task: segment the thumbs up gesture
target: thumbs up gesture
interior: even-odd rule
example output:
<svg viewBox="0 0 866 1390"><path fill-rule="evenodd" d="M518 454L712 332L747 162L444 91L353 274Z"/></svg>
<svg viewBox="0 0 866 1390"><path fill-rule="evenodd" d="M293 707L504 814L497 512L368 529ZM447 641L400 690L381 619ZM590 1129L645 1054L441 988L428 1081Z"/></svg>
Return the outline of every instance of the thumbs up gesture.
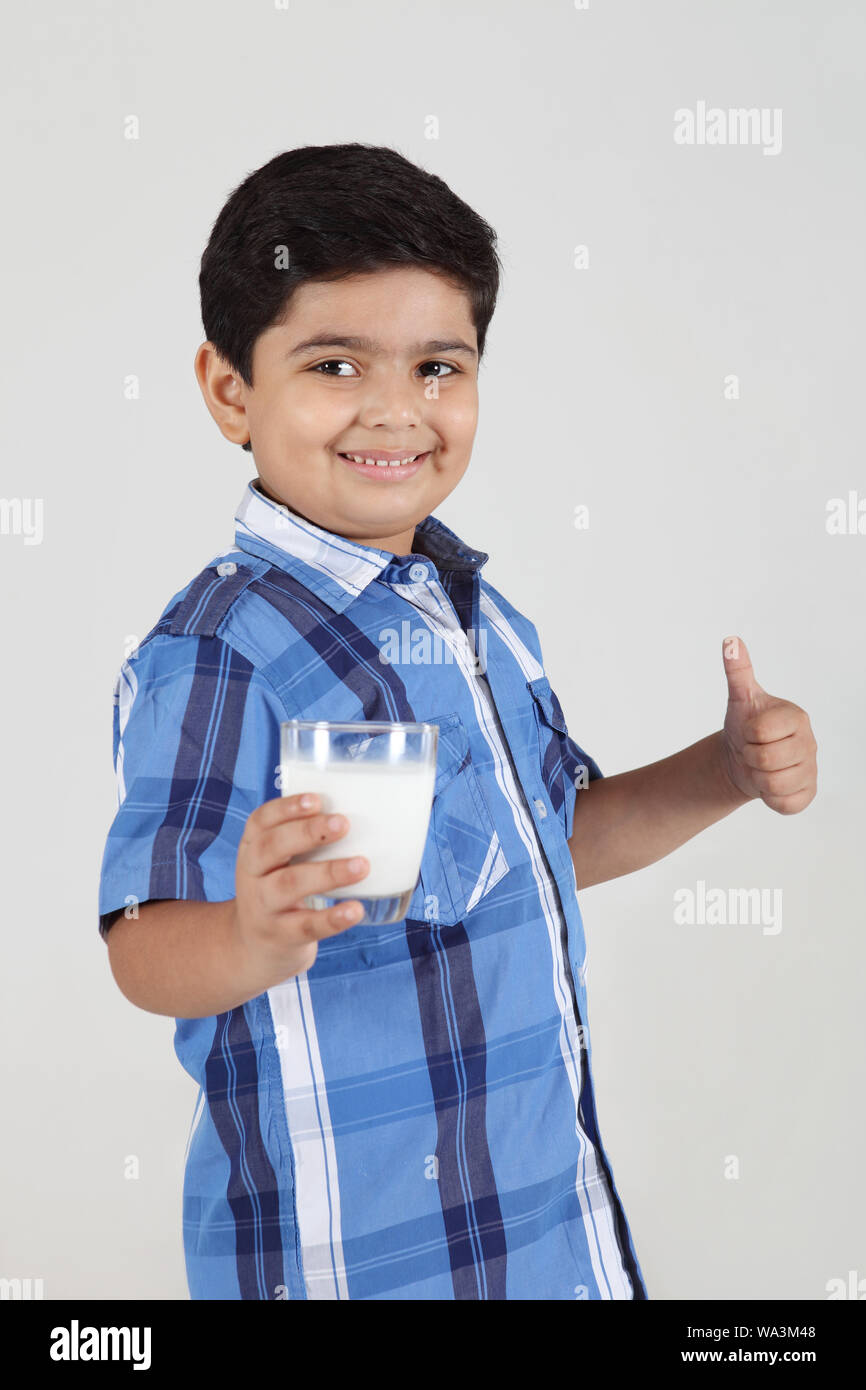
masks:
<svg viewBox="0 0 866 1390"><path fill-rule="evenodd" d="M742 640L735 636L723 640L723 657L728 689L728 700L720 747L723 770L731 783L741 794L753 799L760 796L768 807L782 814L794 814L805 808L815 796L817 778L816 743L807 712L791 702L771 696L756 681L748 652Z"/></svg>

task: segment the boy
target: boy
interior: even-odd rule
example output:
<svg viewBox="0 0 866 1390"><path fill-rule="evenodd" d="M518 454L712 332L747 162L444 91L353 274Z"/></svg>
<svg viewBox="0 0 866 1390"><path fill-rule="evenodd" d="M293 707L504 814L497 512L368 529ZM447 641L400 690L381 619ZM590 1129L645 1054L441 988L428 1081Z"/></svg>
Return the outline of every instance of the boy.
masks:
<svg viewBox="0 0 866 1390"><path fill-rule="evenodd" d="M176 1017L176 1053L200 1087L184 1179L184 1242L191 1297L231 1299L646 1299L647 1293L596 1119L584 982L584 937L575 889L644 867L758 794L779 811L799 811L814 795L814 738L803 710L760 692L745 652L724 652L730 699L724 729L656 765L609 779L571 737L544 670L536 628L481 576L488 555L467 545L432 514L465 473L477 423L477 371L499 288L494 231L440 180L388 149L355 144L297 149L277 156L237 187L218 217L202 260L200 282L205 336L194 366L207 407L225 437L251 451L257 468L236 512L236 540L172 599L118 677L113 730L119 806L107 840L100 890L100 924L119 989L140 1008ZM279 727L287 719L436 721L440 732L433 811L418 884L403 922L361 926L358 900L311 912L302 899L353 883L362 896L368 862L292 863L307 848L345 835L346 822L278 789Z"/></svg>

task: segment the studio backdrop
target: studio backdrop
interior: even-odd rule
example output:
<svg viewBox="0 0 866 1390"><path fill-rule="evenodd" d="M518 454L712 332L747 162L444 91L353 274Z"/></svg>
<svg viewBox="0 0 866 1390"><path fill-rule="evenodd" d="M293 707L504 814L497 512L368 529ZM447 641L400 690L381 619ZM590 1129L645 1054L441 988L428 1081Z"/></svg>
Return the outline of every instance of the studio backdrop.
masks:
<svg viewBox="0 0 866 1390"><path fill-rule="evenodd" d="M356 141L390 146L441 177L496 229L505 274L479 378L480 422L469 470L436 514L469 544L490 554L484 576L535 622L570 731L608 777L662 759L722 727L726 693L721 641L731 633L745 640L761 686L807 709L819 746L818 795L801 815L778 815L754 800L648 868L581 891L598 1120L652 1299L865 1297L863 1089L864 577L866 570L866 474L863 463L865 9L857 3L537 0L283 4L216 0L124 6L85 0L7 12L4 28L4 469L0 558L5 605L2 1142L0 1265L4 1297L186 1299L181 1217L183 1166L198 1090L173 1053L174 1020L137 1010L118 991L96 923L99 868L118 793L112 758L112 693L119 668L173 595L233 540L234 512L256 468L252 456L223 439L204 407L191 367L202 336L196 275L212 222L232 188L275 153L302 145Z"/></svg>

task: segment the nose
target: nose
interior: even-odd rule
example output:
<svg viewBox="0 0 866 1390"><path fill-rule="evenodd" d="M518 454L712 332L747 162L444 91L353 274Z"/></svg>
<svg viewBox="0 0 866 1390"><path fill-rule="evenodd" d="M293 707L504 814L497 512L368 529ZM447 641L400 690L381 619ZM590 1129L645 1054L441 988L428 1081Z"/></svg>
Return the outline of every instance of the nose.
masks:
<svg viewBox="0 0 866 1390"><path fill-rule="evenodd" d="M359 423L365 428L385 427L398 433L407 426L415 426L421 424L424 384L422 380L410 380L404 370L389 370L379 373L373 372L369 374L363 391L358 413Z"/></svg>

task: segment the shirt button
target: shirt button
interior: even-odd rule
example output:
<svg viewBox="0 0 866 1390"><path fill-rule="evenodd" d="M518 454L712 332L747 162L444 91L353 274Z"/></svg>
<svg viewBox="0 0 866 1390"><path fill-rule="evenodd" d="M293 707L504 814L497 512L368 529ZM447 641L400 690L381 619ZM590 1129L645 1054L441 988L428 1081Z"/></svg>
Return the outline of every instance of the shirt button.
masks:
<svg viewBox="0 0 866 1390"><path fill-rule="evenodd" d="M224 562L217 566L217 574L222 577L225 577L233 575L237 572L237 565L233 562Z"/></svg>
<svg viewBox="0 0 866 1390"><path fill-rule="evenodd" d="M542 799L536 798L534 800L534 804L541 818L545 818L547 814L547 809Z"/></svg>
<svg viewBox="0 0 866 1390"><path fill-rule="evenodd" d="M427 567L421 564L413 564L409 570L409 578L414 582L420 582L428 579L428 571Z"/></svg>

